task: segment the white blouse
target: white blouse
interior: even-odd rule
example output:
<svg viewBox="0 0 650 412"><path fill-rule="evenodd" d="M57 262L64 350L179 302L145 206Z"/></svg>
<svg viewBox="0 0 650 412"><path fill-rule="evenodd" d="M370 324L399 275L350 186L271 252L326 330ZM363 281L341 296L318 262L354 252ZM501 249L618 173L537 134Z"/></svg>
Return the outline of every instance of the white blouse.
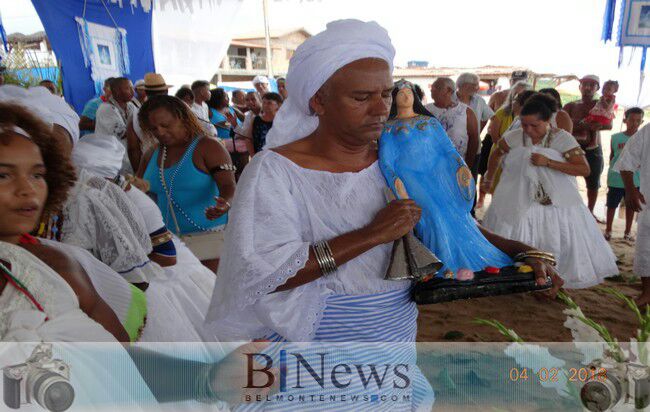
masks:
<svg viewBox="0 0 650 412"><path fill-rule="evenodd" d="M387 203L384 193L386 184L377 162L359 172L334 173L303 168L276 152L266 150L256 155L244 171L238 185L226 232L225 248L207 317L222 340L258 338L273 331L292 341L309 341L318 327L328 296L338 294L358 295L378 293L408 288L410 281L385 281L384 277L389 263L392 243L381 245L340 266L337 272L291 290L271 293L305 266L308 257L310 245L318 241L327 240L368 225L376 215Z"/></svg>
<svg viewBox="0 0 650 412"><path fill-rule="evenodd" d="M443 109L438 107L432 102L424 107L439 120L456 149L464 158L467 152L469 137L467 130L467 111L469 106L461 102L457 102L455 106Z"/></svg>

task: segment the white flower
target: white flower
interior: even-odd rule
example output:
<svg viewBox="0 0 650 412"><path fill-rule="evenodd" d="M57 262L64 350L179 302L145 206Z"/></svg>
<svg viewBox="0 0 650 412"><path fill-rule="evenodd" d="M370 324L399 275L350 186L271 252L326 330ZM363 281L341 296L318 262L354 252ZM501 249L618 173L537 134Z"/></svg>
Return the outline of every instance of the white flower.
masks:
<svg viewBox="0 0 650 412"><path fill-rule="evenodd" d="M562 312L567 315L567 319L563 325L571 331L575 347L583 354L583 364L587 365L596 359L603 359L605 352L608 347L607 344L597 331L580 320L576 317L585 317L579 307L575 309L566 309Z"/></svg>

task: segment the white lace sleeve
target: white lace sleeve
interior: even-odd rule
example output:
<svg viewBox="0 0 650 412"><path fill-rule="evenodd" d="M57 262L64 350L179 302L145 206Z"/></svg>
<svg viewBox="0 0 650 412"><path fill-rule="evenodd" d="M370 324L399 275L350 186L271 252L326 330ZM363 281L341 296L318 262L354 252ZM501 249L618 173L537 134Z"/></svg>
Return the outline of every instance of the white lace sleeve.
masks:
<svg viewBox="0 0 650 412"><path fill-rule="evenodd" d="M62 230L62 242L87 249L97 258L117 272L130 282L146 282L158 275L159 269L149 261L148 255L152 249L151 242L146 231L144 220L135 207L121 190L108 182L106 187L100 189L87 184L90 180L77 184L63 210L64 218Z"/></svg>
<svg viewBox="0 0 650 412"><path fill-rule="evenodd" d="M316 281L285 292L271 293L305 266L308 256L310 244L306 239L305 233L309 225L299 191L293 192L289 172L267 154L261 153L247 166L240 180L227 226L224 256L221 261L207 320L212 323L221 339L242 339L257 338L273 331L292 341L309 340L324 306L324 295L320 282Z"/></svg>

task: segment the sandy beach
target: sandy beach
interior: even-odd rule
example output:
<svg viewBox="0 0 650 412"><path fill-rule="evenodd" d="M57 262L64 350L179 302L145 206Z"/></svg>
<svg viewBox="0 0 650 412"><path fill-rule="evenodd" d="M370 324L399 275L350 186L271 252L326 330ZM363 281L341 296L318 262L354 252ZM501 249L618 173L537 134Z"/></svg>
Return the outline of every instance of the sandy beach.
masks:
<svg viewBox="0 0 650 412"><path fill-rule="evenodd" d="M550 342L572 341L570 331L563 326L566 316L561 312L567 307L560 301L543 301L531 294L514 295L467 300L419 307L420 313L418 321L418 341L425 342L455 341L464 342L487 342L508 340L495 329L472 323L476 318L493 319L516 331L525 341ZM633 298L640 289L640 281L634 277L632 268L634 253L634 242L623 241L624 221L617 211L611 244L618 261L620 276L607 279L601 286L585 289L567 291L587 316L607 327L611 333L621 341L628 341L636 332L638 325L632 312L615 298L599 291L599 287L613 287ZM610 150L610 135L622 131L622 112L614 121L613 131L602 133L602 145L606 164L601 179L601 187L597 206L595 211L596 215L604 220L605 216L605 206L607 170ZM582 196L586 200L586 191L583 178L577 178ZM490 204L486 201L486 206L477 213L480 218ZM631 233L636 234L636 223ZM605 228L604 224L599 224L601 231Z"/></svg>

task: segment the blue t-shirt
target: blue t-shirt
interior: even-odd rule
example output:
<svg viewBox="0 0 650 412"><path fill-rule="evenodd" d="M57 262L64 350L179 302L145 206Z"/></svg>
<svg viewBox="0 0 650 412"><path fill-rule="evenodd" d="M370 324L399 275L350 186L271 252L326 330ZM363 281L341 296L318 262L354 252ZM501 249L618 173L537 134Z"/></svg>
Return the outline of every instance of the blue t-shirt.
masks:
<svg viewBox="0 0 650 412"><path fill-rule="evenodd" d="M92 120L96 120L96 113L99 107L103 102L100 96L92 99L87 102L83 109L81 116L84 116ZM81 136L94 132L87 130L81 130Z"/></svg>
<svg viewBox="0 0 650 412"><path fill-rule="evenodd" d="M226 139L230 138L230 126L225 115L210 107L211 116L210 120L212 124L216 126L218 137L222 139ZM229 110L232 115L235 115L235 110L231 107L229 107ZM241 125L241 121L237 120L238 125ZM224 122L226 123L227 127L223 127Z"/></svg>

